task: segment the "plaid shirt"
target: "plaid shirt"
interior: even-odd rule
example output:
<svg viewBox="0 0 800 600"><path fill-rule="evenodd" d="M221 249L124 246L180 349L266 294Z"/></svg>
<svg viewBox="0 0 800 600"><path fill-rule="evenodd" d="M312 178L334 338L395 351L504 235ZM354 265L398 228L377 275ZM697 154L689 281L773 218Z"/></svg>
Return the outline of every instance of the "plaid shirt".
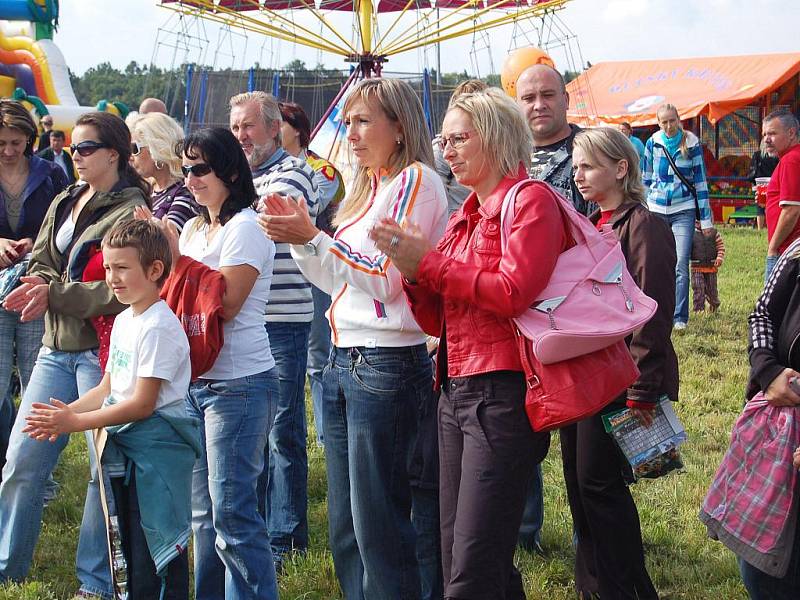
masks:
<svg viewBox="0 0 800 600"><path fill-rule="evenodd" d="M649 138L645 146L645 152L643 160L643 183L647 191L648 206L653 213L672 214L695 209L695 201L693 196L675 173L666 155L666 144L661 130ZM703 159L702 147L697 137L689 131L683 131L686 138L689 156L685 159L679 149L672 157L678 169L687 181L694 184L697 194L697 202L700 208L702 226L709 229L712 225L712 217L709 202L708 189Z"/></svg>
<svg viewBox="0 0 800 600"><path fill-rule="evenodd" d="M800 407L776 407L769 404L760 393L748 402L733 427L730 445L715 475L703 504L701 517L725 544L741 556L743 547L760 554L768 554L785 543L786 529L791 523L791 513L795 498L797 471L792 464L792 453L800 444Z"/></svg>

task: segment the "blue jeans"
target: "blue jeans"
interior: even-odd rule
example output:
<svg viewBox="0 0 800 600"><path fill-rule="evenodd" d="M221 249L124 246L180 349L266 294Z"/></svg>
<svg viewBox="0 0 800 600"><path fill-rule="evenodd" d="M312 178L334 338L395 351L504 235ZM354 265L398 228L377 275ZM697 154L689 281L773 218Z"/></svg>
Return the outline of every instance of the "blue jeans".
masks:
<svg viewBox="0 0 800 600"><path fill-rule="evenodd" d="M63 434L53 443L35 441L21 431L34 402L47 403L52 396L69 404L100 382L101 374L95 351L65 352L42 347L38 356L20 407L19 416L13 427L0 492L0 580L20 580L27 576L41 527L43 503L46 482L69 438ZM96 474L96 459L90 432L86 432L89 451L91 479L88 486L77 551L76 568L82 591L111 598L111 587L104 519L100 503Z"/></svg>
<svg viewBox="0 0 800 600"><path fill-rule="evenodd" d="M529 550L534 550L536 546L541 543L541 531L543 524L544 511L543 492L543 480L541 462L536 466L526 498L522 521L519 533L519 544L523 547Z"/></svg>
<svg viewBox="0 0 800 600"><path fill-rule="evenodd" d="M194 535L195 590L197 600L278 599L278 592L274 564L265 522L258 512L256 485L264 465L264 451L278 401L278 378L274 368L263 373L231 380L200 380L191 384L187 398L188 414L203 421L202 436L203 454L196 463L193 474L192 507L192 527Z"/></svg>
<svg viewBox="0 0 800 600"><path fill-rule="evenodd" d="M7 311L0 307L0 470L4 463L9 440L16 413L13 397L9 390L13 368L16 360L19 373L22 392L24 392L30 378L42 340L44 329L44 322L43 318L25 323L21 322L17 313Z"/></svg>
<svg viewBox="0 0 800 600"><path fill-rule="evenodd" d="M677 322L687 323L689 318L689 291L690 281L689 266L691 255L695 224L695 211L692 209L669 215L654 213L670 225L675 239L677 257L676 270L676 302L673 320Z"/></svg>
<svg viewBox="0 0 800 600"><path fill-rule="evenodd" d="M766 284L780 257L780 255L767 255L765 263L765 267L764 284Z"/></svg>
<svg viewBox="0 0 800 600"><path fill-rule="evenodd" d="M737 558L742 579L751 600L797 600L800 596L800 524L797 524L792 554L786 575L782 578L778 578L768 575L740 558ZM800 492L800 483L796 489Z"/></svg>
<svg viewBox="0 0 800 600"><path fill-rule="evenodd" d="M408 473L420 397L430 393L432 370L425 344L417 346L397 348L333 348L329 365L324 372L324 412L328 497L329 537L336 573L346 600L389 598L396 600L417 600L420 596L420 580L415 551L415 535L411 520L411 490Z"/></svg>
<svg viewBox="0 0 800 600"><path fill-rule="evenodd" d="M441 544L438 489L427 489L412 485L412 522L416 536L416 556L419 567L421 590L420 600L443 600L443 582L441 558Z"/></svg>
<svg viewBox="0 0 800 600"><path fill-rule="evenodd" d="M322 411L322 400L323 396L322 373L329 357L331 344L331 331L325 313L331 305L331 297L321 290L312 285L312 293L314 304L314 315L309 336L307 367L307 372L311 393L317 441L320 445L324 445Z"/></svg>
<svg viewBox="0 0 800 600"><path fill-rule="evenodd" d="M272 550L276 560L281 561L284 555L293 549L304 551L308 545L307 496L308 464L306 445L305 382L310 323L283 323L267 322L266 327L279 381L279 390L277 410L265 453L265 469L259 481L259 510L263 507Z"/></svg>

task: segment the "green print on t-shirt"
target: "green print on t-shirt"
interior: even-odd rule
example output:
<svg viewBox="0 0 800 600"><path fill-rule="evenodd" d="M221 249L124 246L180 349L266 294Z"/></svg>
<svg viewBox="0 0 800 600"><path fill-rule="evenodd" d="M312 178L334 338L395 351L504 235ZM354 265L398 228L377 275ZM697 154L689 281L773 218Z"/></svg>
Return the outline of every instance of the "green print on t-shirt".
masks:
<svg viewBox="0 0 800 600"><path fill-rule="evenodd" d="M130 368L130 364L132 356L132 352L122 350L116 347L111 350L111 355L109 359L111 363L111 373L115 374L121 371L128 371Z"/></svg>

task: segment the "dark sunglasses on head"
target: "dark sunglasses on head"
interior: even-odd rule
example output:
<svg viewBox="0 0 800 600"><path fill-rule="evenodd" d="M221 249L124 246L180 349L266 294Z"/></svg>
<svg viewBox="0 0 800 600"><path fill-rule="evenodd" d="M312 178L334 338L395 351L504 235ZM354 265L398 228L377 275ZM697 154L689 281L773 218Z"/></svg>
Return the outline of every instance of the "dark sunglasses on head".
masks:
<svg viewBox="0 0 800 600"><path fill-rule="evenodd" d="M138 156L140 153L142 149L146 147L145 145L142 145L137 142L132 142L131 145L131 154L134 156Z"/></svg>
<svg viewBox="0 0 800 600"><path fill-rule="evenodd" d="M109 145L104 143L89 140L76 144L71 144L70 149L73 154L77 153L84 157L88 157L100 149L109 147Z"/></svg>
<svg viewBox="0 0 800 600"><path fill-rule="evenodd" d="M196 177L202 177L208 174L212 171L212 167L205 163L199 163L194 165L182 165L181 170L184 176L184 177L188 177L190 173Z"/></svg>

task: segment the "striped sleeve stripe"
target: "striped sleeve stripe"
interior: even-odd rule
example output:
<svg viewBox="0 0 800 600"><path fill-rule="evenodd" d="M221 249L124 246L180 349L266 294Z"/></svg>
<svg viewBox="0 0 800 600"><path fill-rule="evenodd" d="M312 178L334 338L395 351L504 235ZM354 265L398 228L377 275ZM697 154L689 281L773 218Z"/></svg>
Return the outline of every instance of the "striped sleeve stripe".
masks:
<svg viewBox="0 0 800 600"><path fill-rule="evenodd" d="M391 212L393 218L397 223L402 224L404 219L412 213L413 207L417 197L422 178L422 172L420 167L413 166L406 169L402 172L402 178L400 188L398 191L397 200Z"/></svg>

